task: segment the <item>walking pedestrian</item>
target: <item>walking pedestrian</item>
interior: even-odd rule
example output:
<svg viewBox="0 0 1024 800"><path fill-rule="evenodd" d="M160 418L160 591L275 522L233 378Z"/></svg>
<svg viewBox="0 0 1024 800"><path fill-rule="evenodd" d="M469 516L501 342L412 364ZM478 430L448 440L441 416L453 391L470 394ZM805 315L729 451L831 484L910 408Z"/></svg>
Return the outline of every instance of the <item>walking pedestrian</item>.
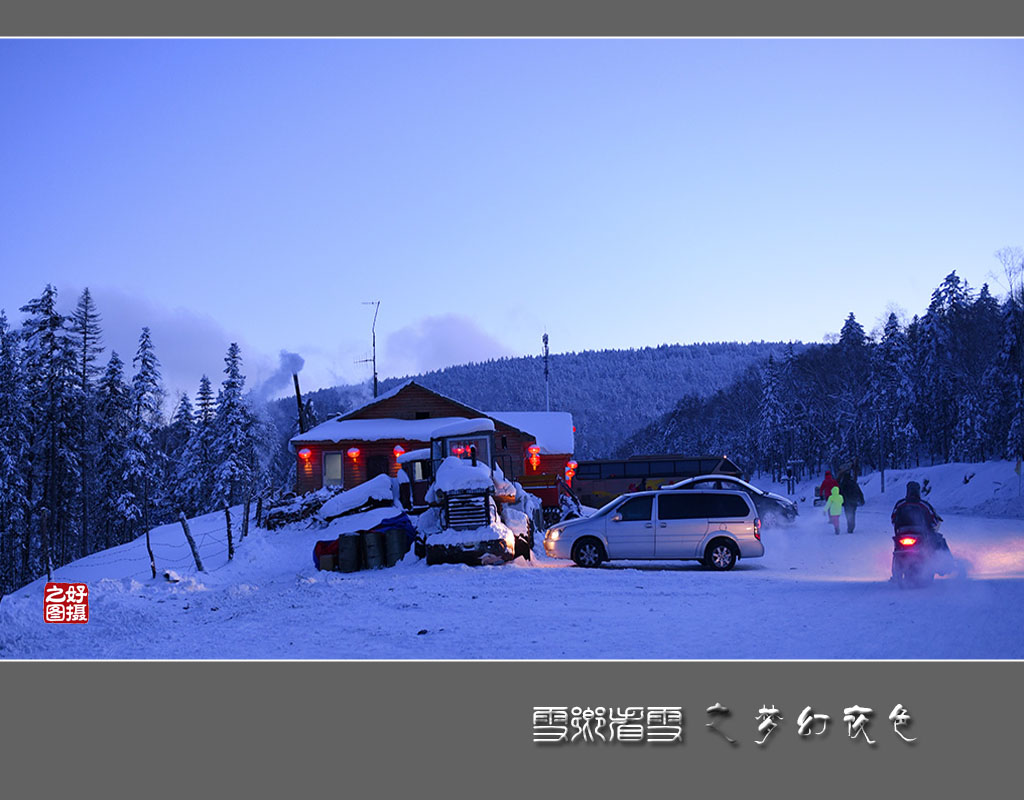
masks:
<svg viewBox="0 0 1024 800"><path fill-rule="evenodd" d="M844 503L844 500L837 485L833 487L826 503L826 513L834 529L834 534L839 535L840 531L839 526L840 513Z"/></svg>
<svg viewBox="0 0 1024 800"><path fill-rule="evenodd" d="M818 490L818 495L822 502L827 502L832 488L838 485L830 470L826 470L824 479Z"/></svg>
<svg viewBox="0 0 1024 800"><path fill-rule="evenodd" d="M857 482L855 473L852 469L842 473L839 478L838 487L843 500L843 509L845 513L847 524L847 533L852 534L855 528L856 510L859 506L864 505L865 501L863 493Z"/></svg>

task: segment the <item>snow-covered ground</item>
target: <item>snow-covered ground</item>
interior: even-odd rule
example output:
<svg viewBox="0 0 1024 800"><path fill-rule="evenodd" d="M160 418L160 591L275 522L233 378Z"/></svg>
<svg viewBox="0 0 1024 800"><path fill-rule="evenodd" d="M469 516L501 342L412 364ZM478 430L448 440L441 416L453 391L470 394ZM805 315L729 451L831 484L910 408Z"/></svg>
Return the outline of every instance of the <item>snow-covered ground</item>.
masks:
<svg viewBox="0 0 1024 800"><path fill-rule="evenodd" d="M802 514L795 525L764 531L765 558L742 562L730 573L711 573L690 562L632 562L588 570L541 556L501 566L426 565L411 555L394 568L346 574L316 571L311 557L315 541L368 527L396 512L387 508L337 519L328 530L256 530L236 546L235 560L228 562L222 512L197 518L191 525L208 572L197 574L179 524L152 531L158 571L173 570L183 578L177 583L151 578L144 538L56 570L54 580L89 584L91 620L83 626L44 623L42 579L0 602L0 657L36 659L78 658L413 659L495 658L842 659L1024 659L1024 529L1012 464L950 465L886 474L886 493L881 495L877 473L862 481L868 504L859 511L855 534L835 536L818 509L811 507L811 483L796 487ZM891 553L890 508L911 478L933 485L929 498L945 518L943 529L954 554L968 565L966 578L939 578L927 589L901 590L888 582Z"/></svg>

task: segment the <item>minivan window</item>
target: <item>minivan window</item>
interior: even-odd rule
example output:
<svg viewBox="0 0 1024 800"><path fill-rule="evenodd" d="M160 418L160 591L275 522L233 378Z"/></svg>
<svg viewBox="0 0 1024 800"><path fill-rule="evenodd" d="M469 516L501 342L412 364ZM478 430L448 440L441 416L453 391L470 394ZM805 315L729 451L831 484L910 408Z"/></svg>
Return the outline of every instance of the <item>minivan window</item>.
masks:
<svg viewBox="0 0 1024 800"><path fill-rule="evenodd" d="M704 505L701 501L704 496L697 494L663 494L658 497L658 520L699 519L706 517Z"/></svg>
<svg viewBox="0 0 1024 800"><path fill-rule="evenodd" d="M652 516L653 498L652 494L647 496L637 497L629 499L619 507L617 511L622 517L622 521L650 521Z"/></svg>
<svg viewBox="0 0 1024 800"><path fill-rule="evenodd" d="M710 493L705 495L708 511L707 516L714 519L736 517L746 517L750 512L747 503L741 496L733 494L726 494Z"/></svg>

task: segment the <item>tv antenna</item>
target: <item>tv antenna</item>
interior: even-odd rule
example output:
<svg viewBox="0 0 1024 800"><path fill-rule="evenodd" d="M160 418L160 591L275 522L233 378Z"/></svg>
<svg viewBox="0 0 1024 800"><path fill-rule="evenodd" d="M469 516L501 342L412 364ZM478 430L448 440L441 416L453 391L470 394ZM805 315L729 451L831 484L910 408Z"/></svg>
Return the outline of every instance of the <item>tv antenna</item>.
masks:
<svg viewBox="0 0 1024 800"><path fill-rule="evenodd" d="M375 399L378 395L378 380L376 364L375 337L375 326L377 315L379 309L380 301L365 301L361 304L375 306L375 312L371 329L372 339L372 358L358 361L355 363L363 363L372 362L373 368L373 395Z"/></svg>
<svg viewBox="0 0 1024 800"><path fill-rule="evenodd" d="M548 335L546 331L542 338L544 348L543 352L544 364L545 395L546 399L546 411L550 411L549 373L549 364Z"/></svg>

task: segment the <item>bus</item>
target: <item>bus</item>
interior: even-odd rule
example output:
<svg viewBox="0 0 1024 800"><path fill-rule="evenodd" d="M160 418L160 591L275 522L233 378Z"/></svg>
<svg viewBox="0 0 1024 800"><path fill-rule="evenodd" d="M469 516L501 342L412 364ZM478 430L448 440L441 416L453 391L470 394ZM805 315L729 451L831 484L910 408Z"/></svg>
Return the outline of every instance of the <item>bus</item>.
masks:
<svg viewBox="0 0 1024 800"><path fill-rule="evenodd" d="M726 456L706 456L692 457L677 455L641 455L623 459L612 459L580 461L572 481L572 487L582 504L596 509L626 492L648 490L688 478L706 474L719 474L742 477L742 470Z"/></svg>

